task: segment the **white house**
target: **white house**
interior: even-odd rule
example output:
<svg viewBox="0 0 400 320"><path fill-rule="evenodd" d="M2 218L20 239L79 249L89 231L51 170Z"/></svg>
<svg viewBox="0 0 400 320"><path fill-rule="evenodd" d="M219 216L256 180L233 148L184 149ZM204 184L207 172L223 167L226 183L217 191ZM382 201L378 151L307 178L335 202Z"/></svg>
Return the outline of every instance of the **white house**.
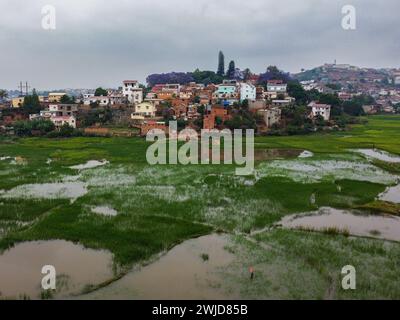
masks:
<svg viewBox="0 0 400 320"><path fill-rule="evenodd" d="M78 111L78 106L75 104L50 104L48 108L48 110L42 110L41 113L43 112L51 114L51 116L55 117L58 116L75 116Z"/></svg>
<svg viewBox="0 0 400 320"><path fill-rule="evenodd" d="M257 112L262 115L263 115L266 127L269 129L275 124L279 124L281 120L281 117L282 111L280 108L276 107L273 107L271 108L260 110Z"/></svg>
<svg viewBox="0 0 400 320"><path fill-rule="evenodd" d="M287 84L285 84L280 80L269 80L267 84L267 91L270 92L282 93L286 93L287 89Z"/></svg>
<svg viewBox="0 0 400 320"><path fill-rule="evenodd" d="M55 116L57 117L52 117L51 116L50 121L52 121L56 128L59 128L65 124L67 124L71 127L76 128L76 118L73 116Z"/></svg>
<svg viewBox="0 0 400 320"><path fill-rule="evenodd" d="M111 102L110 97L104 96L93 96L84 100L84 105L89 105L98 103L99 106L106 106L111 104Z"/></svg>
<svg viewBox="0 0 400 320"><path fill-rule="evenodd" d="M127 80L123 81L123 89L122 87L124 97L126 97L129 102L132 103L141 103L143 100L143 90L139 85L138 81L134 80Z"/></svg>
<svg viewBox="0 0 400 320"><path fill-rule="evenodd" d="M77 105L73 104L50 104L47 110L40 110L40 114L30 114L30 120L41 119L45 119L49 120L58 128L66 124L76 129L76 114L78 110Z"/></svg>
<svg viewBox="0 0 400 320"><path fill-rule="evenodd" d="M318 117L316 116L321 116L325 121L329 121L330 120L331 106L326 104L320 104L313 102L311 102L308 106L312 108L312 112L311 114L313 118Z"/></svg>
<svg viewBox="0 0 400 320"><path fill-rule="evenodd" d="M315 80L310 80L308 81L302 81L300 82L302 86L305 91L310 91L317 88L318 87L318 83L315 82Z"/></svg>
<svg viewBox="0 0 400 320"><path fill-rule="evenodd" d="M254 85L246 83L240 83L239 88L240 86L240 101L243 102L244 100L255 101L256 99L256 88Z"/></svg>
<svg viewBox="0 0 400 320"><path fill-rule="evenodd" d="M135 113L132 114L131 117L133 120L133 116L140 116L151 117L155 117L156 112L156 108L154 104L146 101L135 105Z"/></svg>

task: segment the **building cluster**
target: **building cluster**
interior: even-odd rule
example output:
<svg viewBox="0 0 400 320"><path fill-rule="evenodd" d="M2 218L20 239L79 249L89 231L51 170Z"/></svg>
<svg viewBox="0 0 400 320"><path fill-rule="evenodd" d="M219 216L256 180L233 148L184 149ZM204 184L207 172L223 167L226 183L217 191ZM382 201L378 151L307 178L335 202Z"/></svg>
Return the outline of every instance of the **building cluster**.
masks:
<svg viewBox="0 0 400 320"><path fill-rule="evenodd" d="M65 92L51 92L46 95L38 96L42 111L29 115L29 120L42 119L49 120L58 128L66 124L74 128L86 126L81 120L83 115L97 109L109 109L116 123L138 128L142 134L146 134L149 130L166 128L169 120L176 120L185 126L197 129L221 129L237 115L237 110L244 107L256 120L258 133L266 133L284 122L282 109L296 102L288 93L288 84L281 80L267 80L260 85L260 76L251 74L244 80L225 80L219 84L210 84L206 85L193 82L182 85L174 83L164 84L156 84L147 88L141 85L135 80L124 80L118 89L100 90L101 94L96 90L74 91L74 103L64 98ZM349 65L327 64L321 67L295 75L300 82L305 91L315 90L321 93L336 93L341 100L352 100L355 96L368 95L375 98L376 103L363 106L364 113L371 114L382 112L394 112L394 106L400 103L400 89L395 85L400 83L400 70L393 69L381 70L357 68ZM313 101L308 106L309 118L331 121L331 106ZM15 96L5 100L11 110L18 110L24 103L24 96ZM3 126L19 120L25 116L17 113L3 117ZM5 104L4 98L0 105Z"/></svg>
<svg viewBox="0 0 400 320"><path fill-rule="evenodd" d="M316 90L321 93L336 93L341 100L347 101L352 99L357 96L364 95L370 96L374 98L376 102L374 105L367 105L363 108L365 113L372 114L381 112L388 113L395 113L394 107L400 103L400 69L383 69L361 68L345 64L338 64L326 64L311 71L307 71L297 76L306 91ZM308 80L301 80L305 76Z"/></svg>
<svg viewBox="0 0 400 320"><path fill-rule="evenodd" d="M62 103L65 93L54 92L38 98L43 109L38 113L29 115L30 120L40 119L49 120L58 128L66 124L74 128L82 126L79 120L79 115L97 108L110 108L115 114L119 113L131 127L139 128L142 136L152 129L167 129L167 120L181 120L189 127L199 129L208 129L223 128L225 122L231 120L234 115L234 107L246 104L249 111L260 120L257 124L259 133L266 132L282 121L282 108L294 102L287 92L287 84L280 80L270 80L264 85L257 85L258 77L252 76L248 81L225 80L220 84L212 84L206 85L193 82L185 85L175 84L157 84L150 88L144 88L135 80L126 80L122 82L122 86L117 89L104 90L103 96L95 95L94 90L81 93L75 99L75 103ZM310 117L322 116L325 120L329 120L330 106L319 107L310 105ZM24 96L10 98L10 108L19 109L24 103ZM20 116L16 115L12 120L21 120ZM98 131L98 129L92 128L90 130Z"/></svg>

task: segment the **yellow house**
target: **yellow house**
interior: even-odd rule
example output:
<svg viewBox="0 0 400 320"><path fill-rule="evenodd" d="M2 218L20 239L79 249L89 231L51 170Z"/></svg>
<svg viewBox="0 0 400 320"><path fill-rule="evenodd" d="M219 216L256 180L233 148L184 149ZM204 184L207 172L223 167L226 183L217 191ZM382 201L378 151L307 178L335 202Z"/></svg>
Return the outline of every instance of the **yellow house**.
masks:
<svg viewBox="0 0 400 320"><path fill-rule="evenodd" d="M12 98L11 102L11 106L14 108L18 108L22 106L24 101L24 97L18 97L16 98Z"/></svg>
<svg viewBox="0 0 400 320"><path fill-rule="evenodd" d="M48 98L49 102L58 103L60 102L62 97L67 94L65 93L49 93L49 94Z"/></svg>

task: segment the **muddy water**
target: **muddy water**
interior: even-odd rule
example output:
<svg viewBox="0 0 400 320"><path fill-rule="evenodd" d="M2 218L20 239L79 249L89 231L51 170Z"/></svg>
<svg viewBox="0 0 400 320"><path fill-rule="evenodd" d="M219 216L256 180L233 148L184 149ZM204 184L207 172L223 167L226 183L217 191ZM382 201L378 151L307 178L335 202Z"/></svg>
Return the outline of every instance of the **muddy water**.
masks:
<svg viewBox="0 0 400 320"><path fill-rule="evenodd" d="M136 271L132 271L125 277L109 286L91 294L81 298L86 299L232 299L239 297L234 293L226 293L220 288L224 281L219 271L233 261L234 256L223 248L230 242L228 236L210 235L187 241L177 246L163 256L157 261ZM202 256L203 254L208 255L208 259Z"/></svg>
<svg viewBox="0 0 400 320"><path fill-rule="evenodd" d="M379 196L379 199L384 201L396 203L400 203L400 183L399 185L392 187L387 188L387 190Z"/></svg>
<svg viewBox="0 0 400 320"><path fill-rule="evenodd" d="M256 161L274 160L281 159L295 158L300 156L304 151L303 150L289 149L257 149L255 150L254 151L254 157Z"/></svg>
<svg viewBox="0 0 400 320"><path fill-rule="evenodd" d="M36 299L40 297L40 286L43 276L40 271L44 265L53 265L57 273L57 292L55 297L63 297L69 294L81 292L85 285L91 284L94 285L99 284L113 277L112 266L112 254L105 251L98 251L89 249L85 249L81 246L65 241L59 240L55 241L28 242L19 244L0 255L0 286L1 298L9 297L14 298L18 298L22 294L26 294L32 299Z"/></svg>
<svg viewBox="0 0 400 320"><path fill-rule="evenodd" d="M383 216L357 215L351 212L343 210L339 210L331 208L322 208L317 212L306 214L286 217L279 223L286 228L308 228L318 230L322 230L328 228L336 228L343 231L346 230L352 235L361 236L365 236L396 241L400 241L400 218L392 216Z"/></svg>

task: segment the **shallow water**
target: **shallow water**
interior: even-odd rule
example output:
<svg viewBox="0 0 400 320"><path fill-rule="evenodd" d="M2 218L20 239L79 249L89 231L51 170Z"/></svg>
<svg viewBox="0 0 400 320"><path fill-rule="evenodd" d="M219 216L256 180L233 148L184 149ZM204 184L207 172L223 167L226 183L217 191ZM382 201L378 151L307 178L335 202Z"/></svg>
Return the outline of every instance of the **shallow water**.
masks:
<svg viewBox="0 0 400 320"><path fill-rule="evenodd" d="M303 150L291 149L255 149L254 152L254 159L257 161L273 160L282 159L287 159L299 157L303 152Z"/></svg>
<svg viewBox="0 0 400 320"><path fill-rule="evenodd" d="M398 185L396 186L387 188L387 190L379 196L379 199L385 201L395 203L400 203L400 185Z"/></svg>
<svg viewBox="0 0 400 320"><path fill-rule="evenodd" d="M8 191L2 193L0 192L0 196L6 198L34 198L57 199L70 199L74 200L84 195L88 192L86 185L82 182L78 181L64 181L66 182L56 183L29 184L18 186Z"/></svg>
<svg viewBox="0 0 400 320"><path fill-rule="evenodd" d="M394 155L382 150L374 149L358 149L354 151L362 154L368 158L371 158L387 162L396 163L400 163L400 156Z"/></svg>
<svg viewBox="0 0 400 320"><path fill-rule="evenodd" d="M400 241L400 217L386 216L358 215L349 211L330 208L321 208L319 211L308 214L297 215L284 217L280 223L283 227L292 229L299 228L307 228L314 229L317 231L321 231L328 228L335 228L342 231L346 230L352 235L361 236L365 236L396 241Z"/></svg>
<svg viewBox="0 0 400 320"><path fill-rule="evenodd" d="M117 211L112 208L108 206L96 206L98 207L94 207L91 209L94 213L106 216L115 216L119 213Z"/></svg>
<svg viewBox="0 0 400 320"><path fill-rule="evenodd" d="M195 239L189 240L175 247L165 255L155 262L136 271L132 271L123 278L107 287L81 298L86 299L197 299L230 299L238 298L237 293L226 293L220 287L224 280L217 271L233 262L234 256L223 248L229 243L229 238L224 235L217 235L213 234ZM207 254L210 259L204 260L201 254Z"/></svg>
<svg viewBox="0 0 400 320"><path fill-rule="evenodd" d="M369 163L344 160L326 160L304 159L297 158L293 160L285 160L266 162L260 164L256 170L257 174L260 178L272 176L287 177L299 182L306 183L314 183L325 179L332 180L339 180L344 179L360 181L366 181L384 184L393 184L397 182L398 176L387 172Z"/></svg>
<svg viewBox="0 0 400 320"><path fill-rule="evenodd" d="M76 245L70 242L59 240L53 241L28 242L19 244L0 255L0 287L1 297L12 297L16 298L22 294L27 294L31 299L35 299L39 298L41 290L40 286L43 276L41 273L42 266L51 265L55 267L57 275L57 297L61 297L73 293L78 293L82 291L86 285L90 284L94 285L99 284L113 277L112 266L112 254L108 252L86 249L79 245Z"/></svg>
<svg viewBox="0 0 400 320"><path fill-rule="evenodd" d="M95 160L91 160L83 164L69 167L72 169L81 170L90 169L102 166L109 164L109 161L105 160L99 161Z"/></svg>
<svg viewBox="0 0 400 320"><path fill-rule="evenodd" d="M304 151L297 157L302 158L309 158L314 156L314 153L313 153L309 151L306 150Z"/></svg>

